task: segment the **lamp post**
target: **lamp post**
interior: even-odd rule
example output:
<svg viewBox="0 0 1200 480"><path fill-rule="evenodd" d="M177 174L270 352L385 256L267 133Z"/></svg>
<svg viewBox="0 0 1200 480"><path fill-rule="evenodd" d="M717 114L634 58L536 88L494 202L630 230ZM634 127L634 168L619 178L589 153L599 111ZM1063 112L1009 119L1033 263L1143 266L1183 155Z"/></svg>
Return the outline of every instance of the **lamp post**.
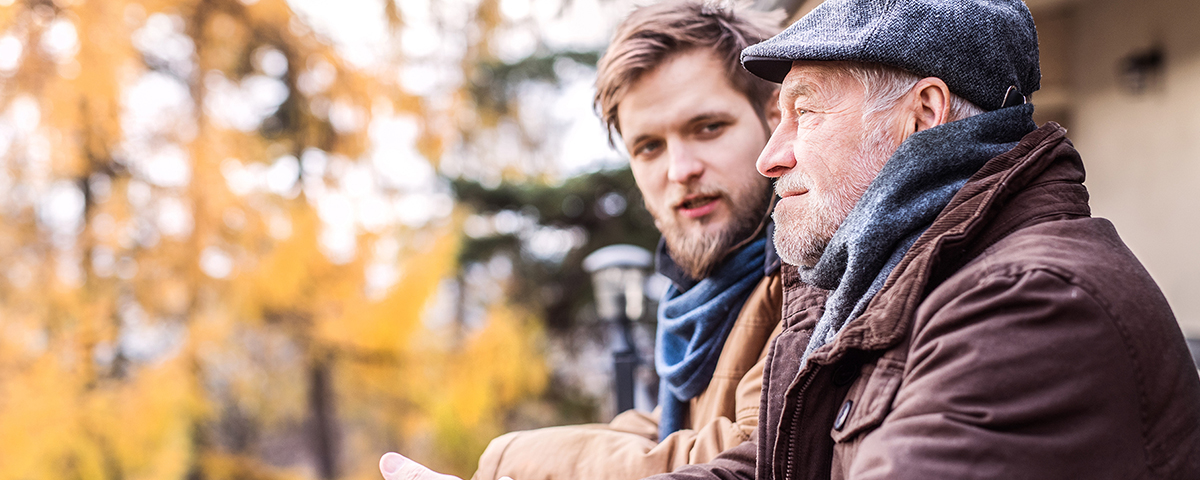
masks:
<svg viewBox="0 0 1200 480"><path fill-rule="evenodd" d="M645 282L647 270L652 266L652 254L644 248L626 244L617 244L601 248L588 255L583 261L583 268L592 275L598 316L603 320L615 323L613 361L616 387L617 413L632 409L634 405L634 372L639 360L633 338L631 320L641 317L645 304Z"/></svg>

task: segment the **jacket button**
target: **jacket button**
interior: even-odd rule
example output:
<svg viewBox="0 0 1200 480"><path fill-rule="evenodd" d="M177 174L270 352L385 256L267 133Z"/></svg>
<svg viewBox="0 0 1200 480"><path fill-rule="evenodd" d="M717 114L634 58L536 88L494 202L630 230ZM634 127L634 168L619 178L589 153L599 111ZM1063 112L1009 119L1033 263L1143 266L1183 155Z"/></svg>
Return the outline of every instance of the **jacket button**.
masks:
<svg viewBox="0 0 1200 480"><path fill-rule="evenodd" d="M841 408L836 418L834 425L834 430L840 431L844 428L853 405L853 400L847 400Z"/></svg>
<svg viewBox="0 0 1200 480"><path fill-rule="evenodd" d="M853 362L842 362L837 365L834 370L832 376L832 381L835 386L843 386L848 385L856 379L859 373L860 366Z"/></svg>

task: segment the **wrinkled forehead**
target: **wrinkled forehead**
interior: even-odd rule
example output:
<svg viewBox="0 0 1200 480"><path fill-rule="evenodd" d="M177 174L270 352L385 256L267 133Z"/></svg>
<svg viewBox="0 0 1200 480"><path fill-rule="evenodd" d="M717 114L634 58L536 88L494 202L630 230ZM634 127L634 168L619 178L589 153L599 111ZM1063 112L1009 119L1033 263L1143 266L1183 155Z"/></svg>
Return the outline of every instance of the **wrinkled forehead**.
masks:
<svg viewBox="0 0 1200 480"><path fill-rule="evenodd" d="M861 92L862 86L850 75L845 62L795 61L781 84L780 98L781 102L789 102L798 99L806 99L814 101L832 101L853 93Z"/></svg>

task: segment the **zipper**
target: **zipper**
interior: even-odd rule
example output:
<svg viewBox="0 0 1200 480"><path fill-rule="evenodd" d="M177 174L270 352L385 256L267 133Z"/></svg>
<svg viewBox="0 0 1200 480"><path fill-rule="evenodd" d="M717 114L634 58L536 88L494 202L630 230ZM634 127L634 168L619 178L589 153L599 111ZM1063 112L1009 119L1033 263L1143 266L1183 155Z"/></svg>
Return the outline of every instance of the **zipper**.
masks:
<svg viewBox="0 0 1200 480"><path fill-rule="evenodd" d="M784 452L787 456L786 467L783 480L788 480L793 477L796 443L799 436L795 430L795 426L800 422L804 397L806 392L816 377L816 371L821 367L814 363L811 371L807 372L808 376L804 381L796 395L797 405L793 416L793 420L788 427L787 431L789 435L788 445L788 449Z"/></svg>

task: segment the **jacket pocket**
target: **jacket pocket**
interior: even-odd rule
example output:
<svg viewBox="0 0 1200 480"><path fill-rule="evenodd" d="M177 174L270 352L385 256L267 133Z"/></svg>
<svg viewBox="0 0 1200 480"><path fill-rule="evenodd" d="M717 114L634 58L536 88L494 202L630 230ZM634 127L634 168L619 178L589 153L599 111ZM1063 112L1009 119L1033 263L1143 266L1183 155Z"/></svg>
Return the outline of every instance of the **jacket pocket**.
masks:
<svg viewBox="0 0 1200 480"><path fill-rule="evenodd" d="M873 364L864 366L861 376L851 387L838 410L831 435L835 442L840 443L850 440L861 433L872 430L880 425L889 412L903 378L904 363L883 356Z"/></svg>

